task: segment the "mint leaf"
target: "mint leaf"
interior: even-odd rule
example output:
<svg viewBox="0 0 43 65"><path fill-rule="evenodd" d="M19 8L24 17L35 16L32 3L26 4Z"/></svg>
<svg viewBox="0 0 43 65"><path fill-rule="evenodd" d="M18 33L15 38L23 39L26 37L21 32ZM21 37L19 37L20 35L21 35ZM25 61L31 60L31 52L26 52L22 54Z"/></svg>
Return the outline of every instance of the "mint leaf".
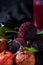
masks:
<svg viewBox="0 0 43 65"><path fill-rule="evenodd" d="M10 32L19 33L16 31L11 29L6 27L6 29L4 26L5 32L5 33Z"/></svg>
<svg viewBox="0 0 43 65"><path fill-rule="evenodd" d="M0 38L4 38L5 36L5 31L3 27L0 27Z"/></svg>
<svg viewBox="0 0 43 65"><path fill-rule="evenodd" d="M38 52L38 50L32 47L28 48L27 46L26 49L33 53Z"/></svg>
<svg viewBox="0 0 43 65"><path fill-rule="evenodd" d="M0 38L8 38L4 35L7 33L12 32L17 34L18 32L7 27L0 27Z"/></svg>
<svg viewBox="0 0 43 65"><path fill-rule="evenodd" d="M41 34L39 35L43 34L43 29L42 31L37 33L37 34Z"/></svg>
<svg viewBox="0 0 43 65"><path fill-rule="evenodd" d="M43 37L43 29L42 31L37 33L37 35L39 35L42 39Z"/></svg>

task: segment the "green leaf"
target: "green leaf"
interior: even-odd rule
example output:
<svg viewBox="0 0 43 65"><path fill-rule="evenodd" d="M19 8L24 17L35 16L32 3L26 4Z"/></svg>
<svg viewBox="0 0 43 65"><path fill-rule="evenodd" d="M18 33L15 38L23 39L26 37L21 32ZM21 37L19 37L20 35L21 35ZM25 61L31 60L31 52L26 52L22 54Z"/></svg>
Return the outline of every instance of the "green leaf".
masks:
<svg viewBox="0 0 43 65"><path fill-rule="evenodd" d="M43 29L42 31L37 33L37 35L39 35L42 39L43 37Z"/></svg>
<svg viewBox="0 0 43 65"><path fill-rule="evenodd" d="M4 35L7 33L12 32L17 34L18 32L7 27L0 27L0 38L8 38Z"/></svg>
<svg viewBox="0 0 43 65"><path fill-rule="evenodd" d="M16 31L4 31L7 33L11 32L15 33L19 33Z"/></svg>
<svg viewBox="0 0 43 65"><path fill-rule="evenodd" d="M38 52L38 50L34 49L36 48L30 47L31 48L26 47L26 49L33 53Z"/></svg>
<svg viewBox="0 0 43 65"><path fill-rule="evenodd" d="M11 29L6 27L6 29L4 26L5 32L5 33L10 32L19 33L16 31Z"/></svg>
<svg viewBox="0 0 43 65"><path fill-rule="evenodd" d="M39 35L43 35L43 29L42 31L37 33Z"/></svg>
<svg viewBox="0 0 43 65"><path fill-rule="evenodd" d="M5 36L5 31L3 27L0 27L0 38L4 38Z"/></svg>

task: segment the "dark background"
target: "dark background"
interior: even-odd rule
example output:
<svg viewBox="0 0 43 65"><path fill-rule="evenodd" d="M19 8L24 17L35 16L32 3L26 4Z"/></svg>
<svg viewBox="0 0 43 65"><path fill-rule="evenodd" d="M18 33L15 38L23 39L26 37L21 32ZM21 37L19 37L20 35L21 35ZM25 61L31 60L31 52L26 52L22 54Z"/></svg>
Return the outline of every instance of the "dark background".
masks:
<svg viewBox="0 0 43 65"><path fill-rule="evenodd" d="M16 21L16 24L17 22L21 24L22 22L25 22L25 21L32 21L33 18L33 1L32 0L0 0L0 24L1 22L7 22L8 23L10 21L11 22L11 19L12 21ZM20 25L18 24L18 25ZM19 22L18 22L19 21ZM21 22L21 23L20 22ZM15 23L14 23L15 24Z"/></svg>

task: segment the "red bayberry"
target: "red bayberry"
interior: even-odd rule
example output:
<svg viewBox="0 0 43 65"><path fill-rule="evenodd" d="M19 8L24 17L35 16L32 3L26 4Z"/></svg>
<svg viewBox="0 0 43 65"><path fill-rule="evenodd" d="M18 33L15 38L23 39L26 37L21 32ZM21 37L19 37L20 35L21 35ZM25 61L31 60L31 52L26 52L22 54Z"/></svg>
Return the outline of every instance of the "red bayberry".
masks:
<svg viewBox="0 0 43 65"><path fill-rule="evenodd" d="M15 39L14 40L14 41L24 46L26 46L26 42L23 38L19 38L19 37Z"/></svg>
<svg viewBox="0 0 43 65"><path fill-rule="evenodd" d="M36 27L34 26L35 25L30 22L26 22L22 24L19 29L18 36L19 37L21 37L25 39L25 40L29 40L35 37L37 30L36 32Z"/></svg>

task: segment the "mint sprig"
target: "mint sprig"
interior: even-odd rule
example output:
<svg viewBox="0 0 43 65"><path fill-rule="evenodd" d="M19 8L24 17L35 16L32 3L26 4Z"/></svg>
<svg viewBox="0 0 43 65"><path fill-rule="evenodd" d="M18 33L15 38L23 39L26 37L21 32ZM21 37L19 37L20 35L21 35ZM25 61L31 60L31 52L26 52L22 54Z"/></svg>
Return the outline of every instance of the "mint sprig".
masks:
<svg viewBox="0 0 43 65"><path fill-rule="evenodd" d="M0 38L8 38L4 35L7 33L12 32L17 34L18 32L7 27L0 27Z"/></svg>

